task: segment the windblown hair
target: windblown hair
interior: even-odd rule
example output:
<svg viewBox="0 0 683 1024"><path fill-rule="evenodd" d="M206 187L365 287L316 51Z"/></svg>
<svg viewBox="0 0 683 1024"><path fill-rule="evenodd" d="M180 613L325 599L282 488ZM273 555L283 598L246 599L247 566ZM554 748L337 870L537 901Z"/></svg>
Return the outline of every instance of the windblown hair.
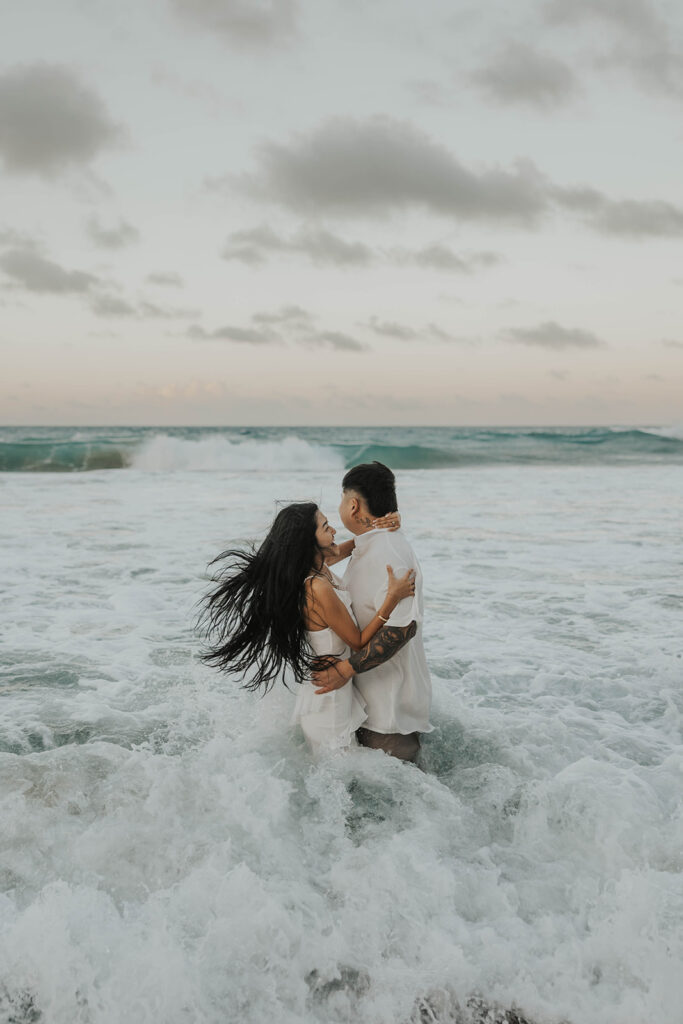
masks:
<svg viewBox="0 0 683 1024"><path fill-rule="evenodd" d="M297 682L302 682L315 669L323 666L324 659L316 657L306 638L304 616L306 597L304 581L311 573L320 549L316 539L318 506L312 502L289 504L280 510L260 547L246 550L228 549L211 561L209 566L224 560L227 565L211 578L219 586L205 596L198 623L209 643L209 648L200 655L200 660L223 671L233 671L248 677L241 685L252 691L268 692L279 678L285 683L285 671L289 668Z"/></svg>
<svg viewBox="0 0 683 1024"><path fill-rule="evenodd" d="M366 464L362 464L352 467L343 478L342 485L343 490L354 490L364 499L371 514L377 518L398 510L395 486L395 478L393 473L387 466L377 461Z"/></svg>

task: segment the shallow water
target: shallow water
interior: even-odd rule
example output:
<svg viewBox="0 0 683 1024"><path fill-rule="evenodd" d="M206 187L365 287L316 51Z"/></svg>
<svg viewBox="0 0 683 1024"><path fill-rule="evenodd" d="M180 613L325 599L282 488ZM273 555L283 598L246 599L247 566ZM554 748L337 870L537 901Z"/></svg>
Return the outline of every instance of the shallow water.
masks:
<svg viewBox="0 0 683 1024"><path fill-rule="evenodd" d="M260 702L199 663L193 626L209 560L226 546L258 536L272 518L274 499L315 499L335 519L340 474L310 468L246 473L131 469L62 474L0 474L0 539L5 564L0 659L0 787L3 828L0 852L0 1020L60 1022L325 1022L361 1020L376 1024L428 1020L425 998L435 1019L448 1021L474 994L548 1024L673 1024L680 1020L683 899L681 537L683 477L678 466L517 466L401 472L398 481L404 526L421 559L426 581L425 645L434 680L434 733L424 740L424 772L367 750L315 764L287 722L293 697L283 689Z"/></svg>

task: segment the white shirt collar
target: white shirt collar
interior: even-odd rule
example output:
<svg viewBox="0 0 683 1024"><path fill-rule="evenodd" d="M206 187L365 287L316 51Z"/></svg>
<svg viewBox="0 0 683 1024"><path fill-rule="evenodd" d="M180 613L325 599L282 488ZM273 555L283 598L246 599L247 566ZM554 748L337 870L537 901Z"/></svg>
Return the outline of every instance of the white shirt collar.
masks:
<svg viewBox="0 0 683 1024"><path fill-rule="evenodd" d="M374 529L362 534L355 536L355 549L362 549L371 543L371 538L387 533L389 531L385 529Z"/></svg>

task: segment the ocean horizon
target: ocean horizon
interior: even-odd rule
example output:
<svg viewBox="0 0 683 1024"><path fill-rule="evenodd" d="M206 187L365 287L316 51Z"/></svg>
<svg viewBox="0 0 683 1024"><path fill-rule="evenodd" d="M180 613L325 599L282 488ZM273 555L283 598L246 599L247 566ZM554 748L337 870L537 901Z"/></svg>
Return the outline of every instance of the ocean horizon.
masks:
<svg viewBox="0 0 683 1024"><path fill-rule="evenodd" d="M244 426L212 427L182 426L125 426L0 427L0 472L60 472L116 469L232 471L314 470L352 465L364 461L382 460L396 470L454 468L468 466L502 464L613 464L647 462L683 462L683 426L472 427Z"/></svg>

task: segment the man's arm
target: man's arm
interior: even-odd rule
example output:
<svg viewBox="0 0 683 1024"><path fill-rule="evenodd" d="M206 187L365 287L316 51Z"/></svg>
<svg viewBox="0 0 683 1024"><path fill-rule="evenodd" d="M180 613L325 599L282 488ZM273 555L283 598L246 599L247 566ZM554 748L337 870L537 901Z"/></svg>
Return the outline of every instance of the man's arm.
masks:
<svg viewBox="0 0 683 1024"><path fill-rule="evenodd" d="M417 633L417 623L413 621L404 627L385 626L377 632L364 648L351 654L348 659L338 662L332 667L313 674L313 683L319 687L315 692L322 695L344 686L353 675L368 671L391 659Z"/></svg>

